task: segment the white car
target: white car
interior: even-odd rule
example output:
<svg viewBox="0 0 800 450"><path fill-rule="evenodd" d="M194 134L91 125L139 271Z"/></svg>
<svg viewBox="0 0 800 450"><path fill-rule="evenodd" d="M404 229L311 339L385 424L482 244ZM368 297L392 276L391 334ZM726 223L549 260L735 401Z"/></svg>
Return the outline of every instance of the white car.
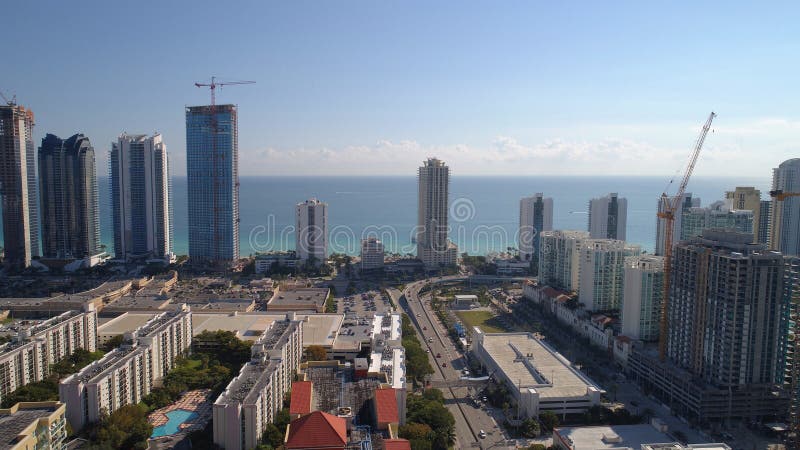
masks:
<svg viewBox="0 0 800 450"><path fill-rule="evenodd" d="M479 432L479 437L482 439L486 438L487 434L484 430L481 429Z"/></svg>

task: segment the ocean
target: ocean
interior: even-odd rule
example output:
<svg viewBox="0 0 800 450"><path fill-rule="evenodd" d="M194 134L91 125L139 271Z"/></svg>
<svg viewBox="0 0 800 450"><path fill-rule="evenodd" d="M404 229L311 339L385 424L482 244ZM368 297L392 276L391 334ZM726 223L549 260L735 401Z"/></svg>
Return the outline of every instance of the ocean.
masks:
<svg viewBox="0 0 800 450"><path fill-rule="evenodd" d="M384 242L387 252L406 254L416 252L411 237L417 219L417 197L416 176L365 177L272 176L268 177L240 177L240 252L242 256L270 250L290 250L294 248L295 205L313 196L327 202L329 206L330 251L358 255L361 238L367 234L378 235ZM451 176L450 197L450 237L459 247L459 253L480 254L516 247L516 236L519 217L519 198L541 192L554 199L554 229L586 230L588 199L615 192L628 199L627 242L642 245L644 250L652 251L654 246L657 201L669 181L666 177L582 177L558 176L513 177ZM724 198L724 192L738 186L756 186L765 199L771 183L771 178L693 177L687 190L702 200L702 206ZM175 253L188 254L187 229L187 186L185 177L174 177L173 185ZM102 241L110 252L114 251L108 177L99 180Z"/></svg>

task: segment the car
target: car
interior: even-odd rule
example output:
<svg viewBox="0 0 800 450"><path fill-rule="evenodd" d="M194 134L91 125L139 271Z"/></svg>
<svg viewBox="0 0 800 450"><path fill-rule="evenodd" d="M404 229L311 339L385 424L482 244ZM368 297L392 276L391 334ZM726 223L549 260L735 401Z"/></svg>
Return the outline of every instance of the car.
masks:
<svg viewBox="0 0 800 450"><path fill-rule="evenodd" d="M426 349L426 351L425 349L426 353L430 353L430 349Z"/></svg>
<svg viewBox="0 0 800 450"><path fill-rule="evenodd" d="M437 353L436 356L436 358L441 358L441 353Z"/></svg>
<svg viewBox="0 0 800 450"><path fill-rule="evenodd" d="M445 368L447 367L447 363L442 363L442 367Z"/></svg>
<svg viewBox="0 0 800 450"><path fill-rule="evenodd" d="M416 314L417 317L421 317L421 314L419 313Z"/></svg>
<svg viewBox="0 0 800 450"><path fill-rule="evenodd" d="M425 326L423 326L423 331L426 331L427 329L427 327Z"/></svg>
<svg viewBox="0 0 800 450"><path fill-rule="evenodd" d="M433 342L433 338L431 337L429 337L428 340L429 343L432 343Z"/></svg>
<svg viewBox="0 0 800 450"><path fill-rule="evenodd" d="M487 434L484 430L481 429L479 432L479 437L482 439L486 438Z"/></svg>

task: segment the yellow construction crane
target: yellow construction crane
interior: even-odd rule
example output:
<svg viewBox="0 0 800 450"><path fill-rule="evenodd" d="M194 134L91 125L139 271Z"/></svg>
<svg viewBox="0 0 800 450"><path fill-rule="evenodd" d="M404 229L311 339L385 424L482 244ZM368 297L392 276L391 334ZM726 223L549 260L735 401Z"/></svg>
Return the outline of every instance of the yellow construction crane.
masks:
<svg viewBox="0 0 800 450"><path fill-rule="evenodd" d="M666 192L662 193L661 200L663 206L656 216L664 221L664 268L663 295L660 313L659 356L662 361L666 358L668 323L668 317L669 295L671 278L673 241L673 228L676 212L682 199L706 137L716 114L711 112L696 141L677 192L673 197L668 196Z"/></svg>
<svg viewBox="0 0 800 450"><path fill-rule="evenodd" d="M786 198L791 197L795 197L800 196L800 192L785 192L781 190L773 190L769 192L770 196L776 200L777 201L784 201Z"/></svg>

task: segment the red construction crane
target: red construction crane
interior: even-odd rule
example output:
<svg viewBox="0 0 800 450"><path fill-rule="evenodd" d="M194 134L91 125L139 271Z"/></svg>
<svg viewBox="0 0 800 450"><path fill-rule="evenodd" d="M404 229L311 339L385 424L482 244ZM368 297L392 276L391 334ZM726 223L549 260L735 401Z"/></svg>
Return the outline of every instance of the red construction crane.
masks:
<svg viewBox="0 0 800 450"><path fill-rule="evenodd" d="M664 221L664 268L663 295L660 313L659 356L662 362L666 356L668 324L668 317L669 295L671 278L673 241L673 227L676 213L682 199L706 137L713 120L716 116L715 112L711 112L696 141L677 192L674 197L669 197L666 193L662 193L661 200L663 207L657 216Z"/></svg>
<svg viewBox="0 0 800 450"><path fill-rule="evenodd" d="M209 156L212 160L213 177L217 176L219 159L224 159L224 155L218 153L217 148L217 141L218 125L216 113L216 88L229 85L255 84L255 81L217 81L215 76L211 76L211 83L194 83L196 87L206 87L210 88L211 94L210 116L211 134L211 151ZM220 257L219 245L222 238L219 228L219 213L218 200L219 180L213 178L212 182L213 188L213 210L214 214L213 221L214 247L215 245L214 259L219 261ZM235 190L239 188L238 180L235 180ZM233 245L238 245L234 242Z"/></svg>

